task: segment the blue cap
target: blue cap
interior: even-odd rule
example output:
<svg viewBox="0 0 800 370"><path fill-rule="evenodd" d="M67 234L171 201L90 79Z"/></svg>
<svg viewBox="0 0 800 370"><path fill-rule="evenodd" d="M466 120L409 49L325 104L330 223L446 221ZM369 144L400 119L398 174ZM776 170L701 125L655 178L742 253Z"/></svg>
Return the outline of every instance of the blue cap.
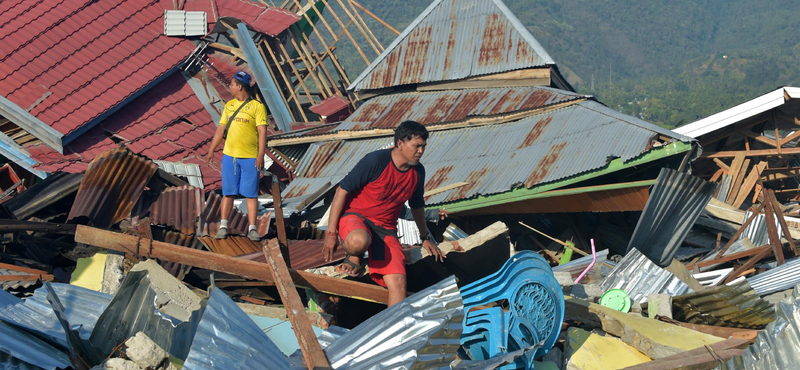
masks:
<svg viewBox="0 0 800 370"><path fill-rule="evenodd" d="M248 87L251 83L251 77L248 73L243 71L238 71L234 76L235 79L247 85Z"/></svg>

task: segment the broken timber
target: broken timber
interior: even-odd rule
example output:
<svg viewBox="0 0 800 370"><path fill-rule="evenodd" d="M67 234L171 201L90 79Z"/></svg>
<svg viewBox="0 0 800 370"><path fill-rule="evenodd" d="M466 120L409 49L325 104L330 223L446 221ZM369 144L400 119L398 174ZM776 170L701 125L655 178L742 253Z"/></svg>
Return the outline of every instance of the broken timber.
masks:
<svg viewBox="0 0 800 370"><path fill-rule="evenodd" d="M268 265L266 264L184 247L167 243L146 239L82 225L78 225L75 234L75 241L86 244L145 257L183 264L199 268L222 272L247 278L274 283L273 277ZM388 304L388 292L382 287L346 280L336 279L305 272L289 270L289 274L297 286L325 293L384 304Z"/></svg>
<svg viewBox="0 0 800 370"><path fill-rule="evenodd" d="M308 369L330 369L330 365L315 335L305 312L305 308L296 290L276 239L273 239L266 243L262 242L264 246L264 253L277 288L298 341L303 357Z"/></svg>

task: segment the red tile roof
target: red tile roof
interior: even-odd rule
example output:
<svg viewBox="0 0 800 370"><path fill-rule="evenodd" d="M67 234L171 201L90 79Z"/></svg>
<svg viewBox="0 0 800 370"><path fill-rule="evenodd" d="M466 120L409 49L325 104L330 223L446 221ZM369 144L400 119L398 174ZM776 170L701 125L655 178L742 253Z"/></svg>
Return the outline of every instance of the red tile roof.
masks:
<svg viewBox="0 0 800 370"><path fill-rule="evenodd" d="M321 102L317 104L310 107L309 109L313 112L323 116L330 116L347 108L350 103L349 100L337 95L334 95L327 98Z"/></svg>
<svg viewBox="0 0 800 370"><path fill-rule="evenodd" d="M120 140L122 144L134 152L153 159L200 164L206 190L214 189L220 186L220 173L219 165L222 155L220 147L215 154L216 164L209 167L202 160L216 127L208 113L189 85L180 73L173 73L155 86L120 109L104 120L100 124L65 147L65 153L61 154L43 144L26 147L32 158L40 163L36 168L48 172L79 172L86 169L85 164L104 151L119 146L107 136L112 135Z"/></svg>
<svg viewBox="0 0 800 370"><path fill-rule="evenodd" d="M72 133L116 106L172 69L192 52L194 45L186 39L162 36L164 8L172 8L172 2L155 0L85 1L51 1L23 0L3 2L0 6L0 79L0 94L63 134Z"/></svg>
<svg viewBox="0 0 800 370"><path fill-rule="evenodd" d="M210 24L216 23L220 17L231 17L239 19L243 21L255 30L273 36L278 35L301 18L299 15L281 8L266 6L250 0L187 0L182 10L193 11L205 11L207 14L207 19Z"/></svg>

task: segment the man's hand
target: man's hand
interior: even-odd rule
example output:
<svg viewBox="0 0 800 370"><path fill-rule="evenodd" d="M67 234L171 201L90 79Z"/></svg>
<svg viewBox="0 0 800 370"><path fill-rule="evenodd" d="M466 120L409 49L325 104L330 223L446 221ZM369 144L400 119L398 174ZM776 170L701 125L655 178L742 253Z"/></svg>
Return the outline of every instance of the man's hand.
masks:
<svg viewBox="0 0 800 370"><path fill-rule="evenodd" d="M443 262L446 257L440 249L433 243L429 240L424 240L422 243L422 248L424 248L428 253L434 257L436 261Z"/></svg>
<svg viewBox="0 0 800 370"><path fill-rule="evenodd" d="M263 155L256 157L255 165L257 170L260 171L263 169L264 163L264 157Z"/></svg>
<svg viewBox="0 0 800 370"><path fill-rule="evenodd" d="M324 244L323 248L324 260L326 262L331 262L336 251L338 246L338 233L335 231L328 230L325 234Z"/></svg>
<svg viewBox="0 0 800 370"><path fill-rule="evenodd" d="M438 213L441 221L449 217L449 213L446 211L444 207L440 209L439 208Z"/></svg>
<svg viewBox="0 0 800 370"><path fill-rule="evenodd" d="M210 151L205 157L205 162L207 166L209 166L214 163L213 152L214 151Z"/></svg>

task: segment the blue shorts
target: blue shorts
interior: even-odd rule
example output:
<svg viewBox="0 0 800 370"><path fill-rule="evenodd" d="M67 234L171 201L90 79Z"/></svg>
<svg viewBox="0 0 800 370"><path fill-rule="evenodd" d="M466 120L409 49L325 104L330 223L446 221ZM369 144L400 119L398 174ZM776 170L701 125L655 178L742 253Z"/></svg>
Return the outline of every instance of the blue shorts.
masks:
<svg viewBox="0 0 800 370"><path fill-rule="evenodd" d="M259 172L255 166L256 158L234 158L227 155L223 155L222 164L222 188L224 196L235 196L239 195L249 198L257 198L258 194L258 190Z"/></svg>

